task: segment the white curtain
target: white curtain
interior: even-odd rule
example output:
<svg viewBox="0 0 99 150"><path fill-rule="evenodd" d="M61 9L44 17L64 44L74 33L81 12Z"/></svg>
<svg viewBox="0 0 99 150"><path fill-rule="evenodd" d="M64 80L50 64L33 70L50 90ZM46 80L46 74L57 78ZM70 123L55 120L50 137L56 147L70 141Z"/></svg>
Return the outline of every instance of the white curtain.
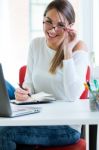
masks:
<svg viewBox="0 0 99 150"><path fill-rule="evenodd" d="M27 54L29 42L29 5L29 1L21 0L0 0L0 61L2 64L4 72L5 78L10 82L15 85L17 85L18 81L18 73L19 69L22 65L26 64L27 58Z"/></svg>
<svg viewBox="0 0 99 150"><path fill-rule="evenodd" d="M7 75L9 79L9 75L8 71L10 71L10 67L11 59L13 60L13 56L10 55L12 55L11 46L11 41L10 41L11 39L10 34L11 36L10 31L10 24L9 15L8 0L0 0L0 62L2 63L4 72L5 72L5 78Z"/></svg>

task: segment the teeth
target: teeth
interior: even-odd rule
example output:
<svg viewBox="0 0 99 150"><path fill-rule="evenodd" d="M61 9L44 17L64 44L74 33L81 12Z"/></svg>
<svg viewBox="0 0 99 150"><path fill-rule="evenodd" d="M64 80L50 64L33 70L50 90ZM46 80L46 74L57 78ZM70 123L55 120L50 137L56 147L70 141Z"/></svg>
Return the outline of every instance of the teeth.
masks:
<svg viewBox="0 0 99 150"><path fill-rule="evenodd" d="M57 36L55 35L49 34L49 36L53 38Z"/></svg>

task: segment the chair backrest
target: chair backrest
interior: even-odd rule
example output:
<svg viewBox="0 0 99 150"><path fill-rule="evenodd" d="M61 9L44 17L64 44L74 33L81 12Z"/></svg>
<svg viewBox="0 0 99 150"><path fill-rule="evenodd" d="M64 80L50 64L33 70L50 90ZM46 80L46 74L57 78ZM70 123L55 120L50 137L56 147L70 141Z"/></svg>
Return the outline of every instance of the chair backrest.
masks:
<svg viewBox="0 0 99 150"><path fill-rule="evenodd" d="M22 85L23 84L26 71L26 65L22 66L19 70L19 83L21 87Z"/></svg>
<svg viewBox="0 0 99 150"><path fill-rule="evenodd" d="M26 65L25 65L21 67L19 71L19 82L22 87L22 83L24 82L25 72L26 74ZM80 99L87 99L88 95L88 89L86 87L85 89L80 97ZM86 76L86 81L90 81L90 67L88 65Z"/></svg>
<svg viewBox="0 0 99 150"><path fill-rule="evenodd" d="M85 89L80 97L80 99L87 99L88 97L88 89L86 87ZM88 65L86 76L86 82L89 81L90 83L90 67Z"/></svg>

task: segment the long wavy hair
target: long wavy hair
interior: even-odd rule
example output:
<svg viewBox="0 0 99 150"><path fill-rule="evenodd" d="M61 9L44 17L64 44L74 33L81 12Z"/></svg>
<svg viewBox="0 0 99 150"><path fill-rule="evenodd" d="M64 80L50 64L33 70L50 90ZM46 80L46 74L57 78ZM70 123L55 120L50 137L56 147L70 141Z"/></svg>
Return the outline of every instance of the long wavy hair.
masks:
<svg viewBox="0 0 99 150"><path fill-rule="evenodd" d="M47 12L51 10L52 9L56 9L57 11L58 12L62 14L64 18L65 17L66 18L69 24L73 24L75 21L75 13L73 7L69 1L67 0L54 0L50 3L49 4L45 10L44 14L44 18L46 16ZM64 66L63 65L63 62L62 64L64 57L64 53L62 47L61 49L62 45L61 44L58 48L57 52L56 53L51 62L51 67L50 65L49 71L50 73L55 74L56 72L57 67L61 66L60 67Z"/></svg>

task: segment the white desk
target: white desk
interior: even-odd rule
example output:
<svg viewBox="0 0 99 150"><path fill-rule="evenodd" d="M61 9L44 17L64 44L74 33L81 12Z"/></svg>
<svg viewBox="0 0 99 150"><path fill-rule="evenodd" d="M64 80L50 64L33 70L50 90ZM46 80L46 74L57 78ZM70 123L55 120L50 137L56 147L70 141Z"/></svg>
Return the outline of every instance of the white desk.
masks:
<svg viewBox="0 0 99 150"><path fill-rule="evenodd" d="M51 103L45 104L33 105L36 106L40 106L42 108L40 113L23 116L19 117L11 118L5 118L1 117L0 120L0 126L22 126L45 125L68 125L66 124L73 125L78 125L83 124L87 125L92 124L99 124L99 112L92 112L89 105L89 101L87 100L78 100L75 102L71 102L59 101ZM88 148L88 142L87 144L87 150Z"/></svg>
<svg viewBox="0 0 99 150"><path fill-rule="evenodd" d="M45 104L33 105L35 106L39 106L41 107L41 111L40 113L23 116L19 117L11 118L6 118L0 117L0 126L18 126L23 125L21 126L40 125L63 125L70 124L68 125L81 124L87 124L85 125L94 124L99 124L99 112L92 112L90 109L89 105L89 101L87 100L79 100L75 102L71 102L59 101L51 103Z"/></svg>

